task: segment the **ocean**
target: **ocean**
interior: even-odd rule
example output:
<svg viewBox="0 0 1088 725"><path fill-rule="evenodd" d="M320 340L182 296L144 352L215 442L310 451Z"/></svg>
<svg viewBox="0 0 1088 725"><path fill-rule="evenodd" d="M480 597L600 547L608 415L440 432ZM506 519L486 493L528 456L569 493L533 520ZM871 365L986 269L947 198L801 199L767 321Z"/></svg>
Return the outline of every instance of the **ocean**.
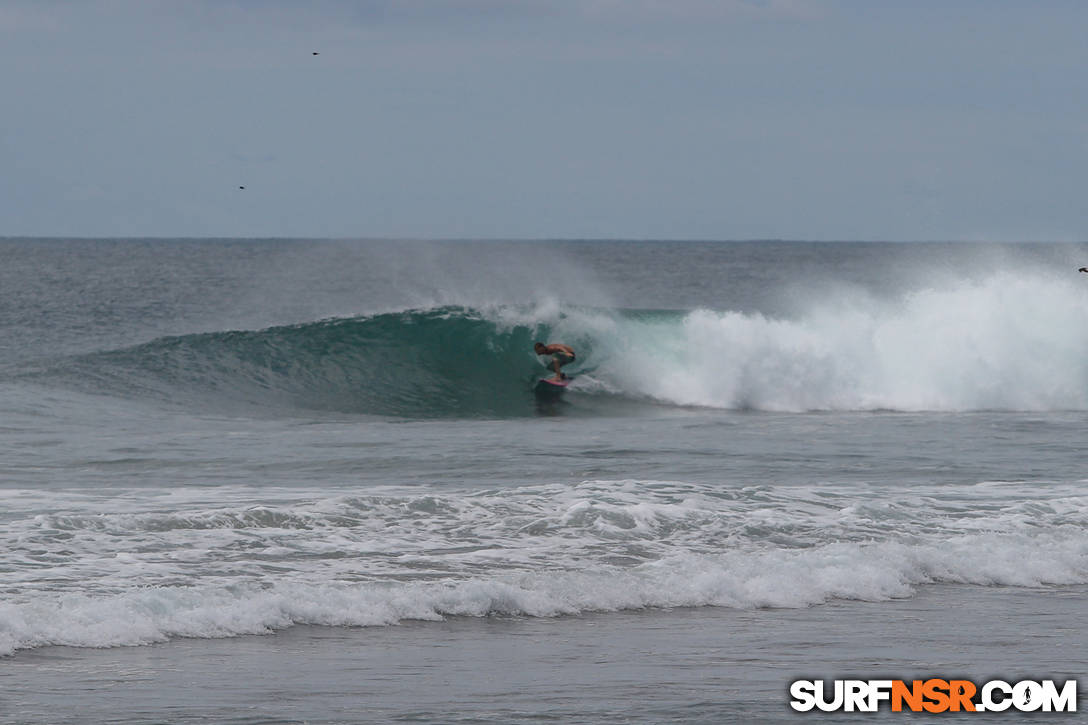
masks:
<svg viewBox="0 0 1088 725"><path fill-rule="evenodd" d="M1088 672L1088 463L1088 274L1088 245L883 243L571 241L8 240L0 247L0 723L608 723L857 722L858 714L792 711L789 684L798 679L1080 679ZM531 349L537 340L574 346L573 381L560 399L537 399L532 385L548 373ZM884 709L876 719L911 722L932 719ZM974 715L971 722L1010 721L1005 714Z"/></svg>

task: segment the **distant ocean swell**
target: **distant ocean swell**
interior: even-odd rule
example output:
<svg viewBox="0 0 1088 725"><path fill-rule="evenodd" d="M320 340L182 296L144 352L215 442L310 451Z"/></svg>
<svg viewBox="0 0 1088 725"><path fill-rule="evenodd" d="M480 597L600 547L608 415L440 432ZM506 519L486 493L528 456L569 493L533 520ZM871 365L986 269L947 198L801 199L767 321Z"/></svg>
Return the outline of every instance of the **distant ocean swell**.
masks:
<svg viewBox="0 0 1088 725"><path fill-rule="evenodd" d="M583 375L569 395L589 409L604 396L688 406L779 411L844 410L966 411L979 410L1088 410L1088 293L1082 284L997 273L986 280L920 290L894 302L844 294L815 304L792 319L729 311L639 311L592 308L444 307L315 322L251 331L214 332L159 339L140 346L94 354L56 364L43 376L112 394L147 394L183 400L210 396L258 405L418 418L532 415L534 408L531 386L544 370L530 349L535 340L560 340L576 346L580 359L569 370Z"/></svg>

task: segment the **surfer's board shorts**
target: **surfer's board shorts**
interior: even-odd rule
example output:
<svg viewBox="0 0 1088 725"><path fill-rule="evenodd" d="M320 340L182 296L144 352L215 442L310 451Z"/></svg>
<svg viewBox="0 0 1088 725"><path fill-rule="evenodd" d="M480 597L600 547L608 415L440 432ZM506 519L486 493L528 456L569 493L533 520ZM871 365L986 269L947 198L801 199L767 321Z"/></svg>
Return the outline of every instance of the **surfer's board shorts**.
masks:
<svg viewBox="0 0 1088 725"><path fill-rule="evenodd" d="M575 356L571 354L562 351L558 351L550 354L550 359L545 363L546 367L551 368L553 361L558 361L560 366L563 366L575 360Z"/></svg>

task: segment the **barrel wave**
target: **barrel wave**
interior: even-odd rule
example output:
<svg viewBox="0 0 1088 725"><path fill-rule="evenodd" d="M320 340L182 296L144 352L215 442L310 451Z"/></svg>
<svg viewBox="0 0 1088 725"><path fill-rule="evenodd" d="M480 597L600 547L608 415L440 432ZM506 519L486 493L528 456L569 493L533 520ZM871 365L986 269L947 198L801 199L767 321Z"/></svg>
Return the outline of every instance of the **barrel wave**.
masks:
<svg viewBox="0 0 1088 725"><path fill-rule="evenodd" d="M273 327L261 330L216 332L161 338L139 346L82 356L59 367L53 374L96 392L276 408L409 417L467 417L520 415L532 410L531 380L545 372L532 351L534 336L547 337L547 326L488 320L475 311L455 306Z"/></svg>
<svg viewBox="0 0 1088 725"><path fill-rule="evenodd" d="M531 391L535 379L548 373L531 350L534 340L563 341L576 347L579 360L568 369L579 377L566 396L568 412L611 413L621 400L627 413L661 405L784 412L895 410L909 411L1088 410L1088 325L1082 324L1088 296L1084 288L1039 277L997 274L985 279L917 290L893 300L845 294L831 295L790 317L771 317L752 311L678 310L629 310L560 306L441 307L328 320L249 331L212 332L157 339L139 346L86 355L55 365L47 376L111 395L151 395L177 401L210 400L264 407L415 418L519 417L539 412Z"/></svg>

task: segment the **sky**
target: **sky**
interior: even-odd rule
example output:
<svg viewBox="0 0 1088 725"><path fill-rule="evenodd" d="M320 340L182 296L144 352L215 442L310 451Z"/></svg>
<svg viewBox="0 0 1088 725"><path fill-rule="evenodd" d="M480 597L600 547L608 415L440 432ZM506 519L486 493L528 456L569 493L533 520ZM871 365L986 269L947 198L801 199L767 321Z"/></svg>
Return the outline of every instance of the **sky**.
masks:
<svg viewBox="0 0 1088 725"><path fill-rule="evenodd" d="M1073 0L443 0L0 0L0 236L163 237L520 238L1088 241L1088 3Z"/></svg>

